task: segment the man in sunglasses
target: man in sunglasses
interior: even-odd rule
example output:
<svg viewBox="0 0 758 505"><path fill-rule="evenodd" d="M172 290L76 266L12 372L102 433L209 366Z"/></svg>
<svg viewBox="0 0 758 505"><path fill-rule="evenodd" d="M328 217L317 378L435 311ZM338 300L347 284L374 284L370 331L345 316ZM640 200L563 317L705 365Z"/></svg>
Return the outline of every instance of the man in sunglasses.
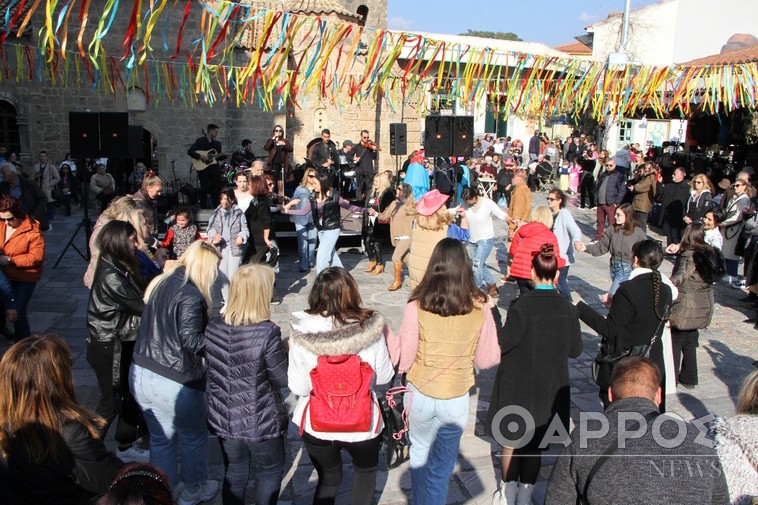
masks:
<svg viewBox="0 0 758 505"><path fill-rule="evenodd" d="M623 200L627 190L625 183L625 176L623 172L617 169L615 161L609 159L604 166L605 170L599 175L595 188L596 214L597 218L596 225L596 233L595 240L600 240L603 236L606 225L606 219L609 227L615 225L615 212L616 208Z"/></svg>

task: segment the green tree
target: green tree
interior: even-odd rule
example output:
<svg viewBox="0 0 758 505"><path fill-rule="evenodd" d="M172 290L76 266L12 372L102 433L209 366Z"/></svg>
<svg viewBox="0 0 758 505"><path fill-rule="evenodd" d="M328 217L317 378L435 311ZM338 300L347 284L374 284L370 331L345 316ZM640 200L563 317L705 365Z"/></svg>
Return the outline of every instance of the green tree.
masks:
<svg viewBox="0 0 758 505"><path fill-rule="evenodd" d="M522 41L522 39L512 32L494 32L490 31L474 30L468 29L466 33L464 33L458 35L469 36L484 38L497 39L503 40Z"/></svg>

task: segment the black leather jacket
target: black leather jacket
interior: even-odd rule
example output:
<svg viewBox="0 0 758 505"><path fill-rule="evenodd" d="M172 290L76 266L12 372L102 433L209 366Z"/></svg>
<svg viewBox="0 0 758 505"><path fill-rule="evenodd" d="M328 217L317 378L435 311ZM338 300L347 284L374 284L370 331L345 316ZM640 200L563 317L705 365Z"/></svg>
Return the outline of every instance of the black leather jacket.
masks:
<svg viewBox="0 0 758 505"><path fill-rule="evenodd" d="M98 261L90 292L87 313L88 343L99 342L114 342L117 336L121 341L132 341L136 339L140 316L144 305L143 300L143 294L140 283L123 267L107 256L101 256Z"/></svg>
<svg viewBox="0 0 758 505"><path fill-rule="evenodd" d="M206 374L204 331L208 321L207 305L201 293L191 280L184 283L185 267L178 268L155 289L145 306L133 356L133 363L157 374L191 388L205 390Z"/></svg>
<svg viewBox="0 0 758 505"><path fill-rule="evenodd" d="M339 229L340 227L341 212L339 203L340 195L334 191L331 196L325 200L322 209L322 221L319 220L319 214L318 205L314 197L311 198L310 202L313 220L318 230L328 230Z"/></svg>

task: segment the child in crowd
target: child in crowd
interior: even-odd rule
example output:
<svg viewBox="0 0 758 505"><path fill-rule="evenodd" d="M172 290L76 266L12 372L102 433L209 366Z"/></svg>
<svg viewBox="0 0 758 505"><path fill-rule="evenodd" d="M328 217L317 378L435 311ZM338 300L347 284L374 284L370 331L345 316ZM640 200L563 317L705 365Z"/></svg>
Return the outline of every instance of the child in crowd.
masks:
<svg viewBox="0 0 758 505"><path fill-rule="evenodd" d="M192 217L191 212L187 209L181 209L176 212L176 219L175 224L168 229L165 239L161 242L161 246L170 250L170 259L176 259L181 256L194 241L201 238L197 225L192 222Z"/></svg>
<svg viewBox="0 0 758 505"><path fill-rule="evenodd" d="M249 230L245 216L236 204L236 196L233 189L225 189L220 192L220 203L209 219L207 233L207 238L209 242L217 247L221 252L222 257L219 266L219 276L222 283L221 289L224 305L228 301L230 281L236 271L239 267L246 248L249 236Z"/></svg>

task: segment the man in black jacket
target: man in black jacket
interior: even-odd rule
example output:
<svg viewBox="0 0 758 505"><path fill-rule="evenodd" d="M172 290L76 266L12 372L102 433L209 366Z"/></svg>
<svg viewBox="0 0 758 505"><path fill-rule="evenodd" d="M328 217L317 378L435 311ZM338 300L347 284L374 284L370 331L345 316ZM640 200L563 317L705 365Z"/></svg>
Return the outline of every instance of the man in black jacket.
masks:
<svg viewBox="0 0 758 505"><path fill-rule="evenodd" d="M672 181L664 186L663 193L663 198L659 223L667 237L667 245L681 242L682 235L682 231L685 225L683 220L685 213L687 204L690 194L690 186L685 180L685 171L681 168L676 168L672 176Z"/></svg>
<svg viewBox="0 0 758 505"><path fill-rule="evenodd" d="M374 161L377 156L377 146L370 139L368 130L361 130L361 141L354 148L354 158L356 177L356 198L364 199L371 186L375 172Z"/></svg>
<svg viewBox="0 0 758 505"><path fill-rule="evenodd" d="M608 394L613 403L606 409L603 419L594 418L583 424L571 434L571 442L557 458L547 488L545 505L560 505L579 503L580 491L589 503L635 504L640 503L705 504L727 505L731 503L724 473L711 441L706 439L705 432L681 419L658 414L658 405L661 400L660 375L656 366L644 358L632 357L621 360L614 369ZM599 468L597 463L605 454L609 454ZM617 444L617 449L608 453L613 444Z"/></svg>
<svg viewBox="0 0 758 505"><path fill-rule="evenodd" d="M617 206L622 203L626 193L625 178L624 173L616 169L616 164L612 159L605 162L605 169L599 176L595 188L596 216L596 233L595 240L600 240L603 236L605 229L605 221L608 220L608 226L613 226L615 223L615 211Z"/></svg>

